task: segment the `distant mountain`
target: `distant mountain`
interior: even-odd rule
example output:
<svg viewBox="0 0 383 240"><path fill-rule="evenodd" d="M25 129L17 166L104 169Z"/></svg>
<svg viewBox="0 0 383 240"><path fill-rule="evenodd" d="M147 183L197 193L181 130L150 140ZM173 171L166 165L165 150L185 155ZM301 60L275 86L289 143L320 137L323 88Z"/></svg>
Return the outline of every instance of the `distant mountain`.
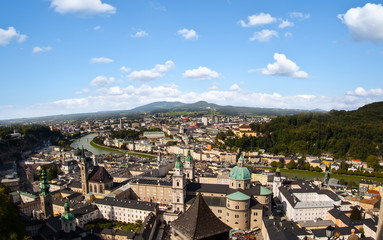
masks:
<svg viewBox="0 0 383 240"><path fill-rule="evenodd" d="M179 102L171 102L161 101L159 102L155 102L141 106L137 107L127 111L127 112L134 113L149 113L156 112L167 111L173 108L178 107L179 107L187 104Z"/></svg>
<svg viewBox="0 0 383 240"><path fill-rule="evenodd" d="M268 116L290 115L305 112L311 112L306 110L292 109L270 108L241 107L235 106L223 106L211 103L204 101L200 101L195 103L187 104L179 102L156 102L152 103L129 110L128 112L133 113L145 113L176 112L180 112L184 111L191 112L198 112L217 113L225 115L233 115L244 114ZM312 110L318 112L325 112L320 110Z"/></svg>
<svg viewBox="0 0 383 240"><path fill-rule="evenodd" d="M209 114L237 115L242 114L264 116L273 116L290 115L305 112L325 112L321 110L311 110L313 111L294 109L268 108L242 107L236 106L222 106L217 104L209 103L205 101L201 101L188 104L180 102L172 102L162 101L160 102L155 102L141 106L128 110L124 110L104 111L89 113L64 114L60 115L47 116L31 118L25 118L5 120L0 120L0 125L18 124L27 122L31 123L47 122L58 121L78 120L93 119L103 119L125 117L130 118L134 118L138 115L147 113L152 114L159 113L182 112L184 111L189 112L201 112Z"/></svg>

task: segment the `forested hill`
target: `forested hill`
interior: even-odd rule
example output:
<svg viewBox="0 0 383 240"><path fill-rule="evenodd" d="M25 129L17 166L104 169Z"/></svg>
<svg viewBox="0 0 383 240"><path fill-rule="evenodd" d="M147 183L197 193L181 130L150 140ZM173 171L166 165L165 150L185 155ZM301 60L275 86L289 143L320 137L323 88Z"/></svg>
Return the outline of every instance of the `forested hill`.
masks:
<svg viewBox="0 0 383 240"><path fill-rule="evenodd" d="M252 125L253 129L265 133L264 137L258 138L226 139L226 145L233 147L239 147L243 149L255 149L256 147L263 148L270 152L287 154L294 153L300 153L314 155L319 155L322 153L332 153L337 158L341 158L345 159L354 158L365 160L370 155L383 156L383 102L377 102L362 107L354 111L337 111L333 110L327 113L303 113L290 116L282 116L275 118L269 123L258 125Z"/></svg>
<svg viewBox="0 0 383 240"><path fill-rule="evenodd" d="M57 141L61 137L61 133L57 131L51 131L49 127L41 125L15 125L11 127L0 127L0 164L12 162L16 161L21 159L21 152L29 150L32 150L38 146L42 145L44 141L50 141L53 143ZM21 134L21 137L14 138L10 137L13 130Z"/></svg>

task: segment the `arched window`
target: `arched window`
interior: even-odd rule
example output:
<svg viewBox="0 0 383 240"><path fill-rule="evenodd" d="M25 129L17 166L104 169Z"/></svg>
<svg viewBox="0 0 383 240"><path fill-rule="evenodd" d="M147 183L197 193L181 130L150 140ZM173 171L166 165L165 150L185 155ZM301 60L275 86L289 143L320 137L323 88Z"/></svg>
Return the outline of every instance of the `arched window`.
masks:
<svg viewBox="0 0 383 240"><path fill-rule="evenodd" d="M97 185L94 185L94 192L97 193Z"/></svg>
<svg viewBox="0 0 383 240"><path fill-rule="evenodd" d="M100 185L100 193L103 193L103 185Z"/></svg>
<svg viewBox="0 0 383 240"><path fill-rule="evenodd" d="M176 186L179 186L179 181L177 181Z"/></svg>
<svg viewBox="0 0 383 240"><path fill-rule="evenodd" d="M92 185L90 183L89 187L89 191L92 192L93 192Z"/></svg>

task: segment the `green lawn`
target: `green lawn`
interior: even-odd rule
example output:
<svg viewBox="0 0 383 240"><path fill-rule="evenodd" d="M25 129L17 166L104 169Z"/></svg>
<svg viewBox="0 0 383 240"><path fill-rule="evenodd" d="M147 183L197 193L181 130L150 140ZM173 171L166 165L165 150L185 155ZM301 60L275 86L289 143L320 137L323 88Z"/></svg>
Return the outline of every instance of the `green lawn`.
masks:
<svg viewBox="0 0 383 240"><path fill-rule="evenodd" d="M92 141L90 143L91 147L92 146L99 149L110 151L122 154L128 153L129 155L142 157L151 158L155 158L158 156L143 153L139 153L131 151L126 151L113 148L105 146L100 145L95 143Z"/></svg>
<svg viewBox="0 0 383 240"><path fill-rule="evenodd" d="M281 174L291 178L298 177L296 178L312 179L316 178L323 179L326 173L322 172L314 172L305 170L291 169L281 169ZM343 179L347 181L350 180L354 181L358 183L359 183L360 180L368 180L380 182L383 182L383 178L370 177L339 174L334 174L330 173L330 178ZM267 169L273 169L270 167L258 167L256 168Z"/></svg>

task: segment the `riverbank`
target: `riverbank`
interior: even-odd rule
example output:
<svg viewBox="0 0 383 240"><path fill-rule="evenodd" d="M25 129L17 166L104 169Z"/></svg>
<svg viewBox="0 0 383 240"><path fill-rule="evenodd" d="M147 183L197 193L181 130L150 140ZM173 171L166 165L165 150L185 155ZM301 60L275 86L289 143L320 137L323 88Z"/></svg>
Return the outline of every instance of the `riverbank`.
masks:
<svg viewBox="0 0 383 240"><path fill-rule="evenodd" d="M282 174L287 176L288 177L293 178L297 177L298 178L312 179L317 178L323 179L326 173L322 172L316 172L304 170L292 169L280 169ZM347 182L349 180L357 182L359 184L360 180L367 180L379 182L383 182L383 178L370 177L360 176L341 174L334 174L330 173L330 178L343 179ZM256 167L254 168L264 169L273 169L270 167ZM250 166L248 167L253 168L255 167Z"/></svg>
<svg viewBox="0 0 383 240"><path fill-rule="evenodd" d="M126 151L113 148L97 144L92 140L90 143L91 146L102 150L105 150L118 153L121 154L128 154L134 156L144 157L149 158L156 158L157 156L153 154L148 154L136 152L130 151Z"/></svg>

